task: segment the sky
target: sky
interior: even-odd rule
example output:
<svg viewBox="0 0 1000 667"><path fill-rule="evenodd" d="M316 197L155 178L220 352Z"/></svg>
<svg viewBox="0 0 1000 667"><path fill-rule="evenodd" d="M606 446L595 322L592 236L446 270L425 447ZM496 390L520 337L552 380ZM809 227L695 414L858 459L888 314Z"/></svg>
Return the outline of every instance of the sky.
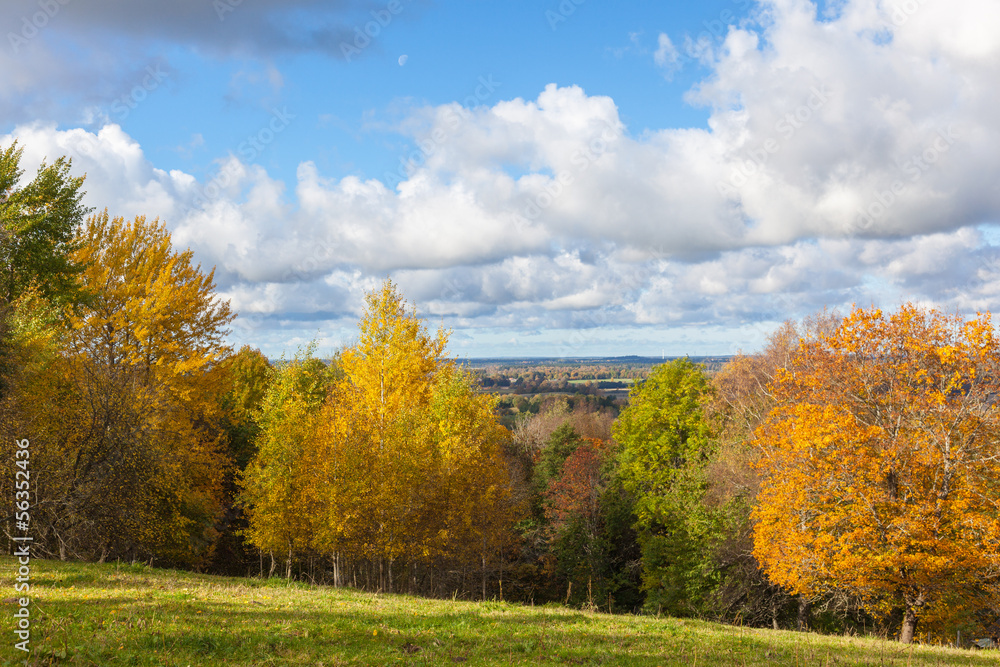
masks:
<svg viewBox="0 0 1000 667"><path fill-rule="evenodd" d="M965 314L1000 309L1000 16L997 0L709 0L704 2L573 0L5 0L0 6L0 147L19 142L28 179L40 163L69 155L75 174L85 174L86 204L115 216L160 218L178 249L190 248L204 269L214 267L218 293L238 313L228 340L279 358L314 340L323 354L355 341L365 294L390 277L429 325L451 329L450 353L460 357L719 355L759 349L780 323L828 308L847 314L854 304L892 309L905 301Z"/></svg>

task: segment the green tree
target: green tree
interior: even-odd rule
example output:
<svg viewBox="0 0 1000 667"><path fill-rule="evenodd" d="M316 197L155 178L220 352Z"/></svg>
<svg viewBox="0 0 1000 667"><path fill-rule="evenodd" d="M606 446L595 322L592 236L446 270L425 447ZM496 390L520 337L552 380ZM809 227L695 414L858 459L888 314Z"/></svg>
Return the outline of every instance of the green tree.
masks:
<svg viewBox="0 0 1000 667"><path fill-rule="evenodd" d="M18 351L18 330L26 334L24 327L36 328L40 325L55 327L61 318L60 307L76 302L81 295L78 279L82 266L72 257L77 245L76 234L87 211L81 204L83 177L74 178L69 175L70 161L61 157L52 165L41 165L34 179L22 184L23 171L20 166L23 149L15 142L6 148L0 148L0 396L8 390L23 350ZM55 301L55 309L44 305L43 301ZM22 309L28 310L19 317L17 312Z"/></svg>
<svg viewBox="0 0 1000 667"><path fill-rule="evenodd" d="M266 357L258 350L246 345L223 363L229 389L222 398L222 406L226 415L230 457L239 470L244 470L254 454L255 441L260 432L257 415L274 378L274 370Z"/></svg>
<svg viewBox="0 0 1000 667"><path fill-rule="evenodd" d="M706 487L705 469L713 454L714 444L704 405L711 393L710 383L700 367L685 358L655 368L647 380L631 389L628 407L622 412L613 429L614 436L621 446L619 453L619 473L624 487L635 499L634 508L643 556L644 587L647 592L647 607L677 614L697 613L716 581L716 575L710 559L718 517L703 501Z"/></svg>
<svg viewBox="0 0 1000 667"><path fill-rule="evenodd" d="M84 267L73 257L79 243L76 234L89 210L82 205L84 177L72 177L69 173L71 161L61 156L51 165L41 164L33 181L20 185L24 171L19 167L23 151L16 142L5 149L0 149L0 304L9 304L33 287L44 298L67 301L79 295L77 280Z"/></svg>
<svg viewBox="0 0 1000 667"><path fill-rule="evenodd" d="M228 459L234 464L227 472L224 485L225 511L217 528L220 533L209 568L214 572L238 576L245 575L257 561L257 551L245 540L245 532L248 527L243 509L237 502L240 476L255 454L256 443L261 431L258 418L262 404L276 373L267 358L258 350L245 344L239 351L222 362L223 388L220 401L226 438Z"/></svg>

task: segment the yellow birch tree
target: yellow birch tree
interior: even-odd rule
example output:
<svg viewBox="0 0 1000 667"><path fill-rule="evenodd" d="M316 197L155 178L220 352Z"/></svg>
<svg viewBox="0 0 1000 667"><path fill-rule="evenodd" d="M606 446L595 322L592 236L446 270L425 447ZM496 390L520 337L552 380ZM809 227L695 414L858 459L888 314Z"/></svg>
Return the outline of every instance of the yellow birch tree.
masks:
<svg viewBox="0 0 1000 667"><path fill-rule="evenodd" d="M490 398L476 395L469 379L444 354L448 337L442 329L432 336L389 280L367 296L367 309L361 321L359 342L340 355L344 377L335 385L325 407L312 450L306 454L314 474L306 492L310 507L321 508L314 543L322 551L378 561L385 589L393 587L393 566L400 558L408 562L428 562L436 558L451 557L467 560L480 556L507 530L494 522L511 514L503 510L509 495L509 481L499 445L504 433L494 420Z"/></svg>

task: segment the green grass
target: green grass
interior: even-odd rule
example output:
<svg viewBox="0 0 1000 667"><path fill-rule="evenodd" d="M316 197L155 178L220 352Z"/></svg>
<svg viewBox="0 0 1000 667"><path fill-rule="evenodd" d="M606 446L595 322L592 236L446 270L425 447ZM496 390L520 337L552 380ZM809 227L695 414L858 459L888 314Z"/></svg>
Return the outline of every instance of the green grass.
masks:
<svg viewBox="0 0 1000 667"><path fill-rule="evenodd" d="M32 648L29 665L176 665L193 667L223 665L308 665L329 667L339 665L611 665L996 665L1000 655L933 647L907 647L870 638L848 638L741 628L698 621L588 613L556 606L528 607L498 602L453 602L316 587L274 580L224 578L136 566L109 564L99 565L32 560ZM0 559L0 571L8 587L0 653L4 665L24 664L24 654L13 649L14 561L10 557Z"/></svg>

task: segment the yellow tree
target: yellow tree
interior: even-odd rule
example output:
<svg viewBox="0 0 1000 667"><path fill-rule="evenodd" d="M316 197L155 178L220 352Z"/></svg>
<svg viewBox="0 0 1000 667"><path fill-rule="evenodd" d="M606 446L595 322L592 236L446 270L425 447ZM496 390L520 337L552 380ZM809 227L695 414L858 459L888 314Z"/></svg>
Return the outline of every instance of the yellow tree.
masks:
<svg viewBox="0 0 1000 667"><path fill-rule="evenodd" d="M327 365L312 356L312 345L290 362L279 364L255 414L255 418L260 430L255 440L253 457L241 477L241 504L247 508L248 527L244 535L261 551L271 553L271 574L276 567L275 552L286 556L286 578L291 576L294 553L308 547L313 537L312 517L305 490L316 478L306 455L317 434L319 414L328 390Z"/></svg>
<svg viewBox="0 0 1000 667"><path fill-rule="evenodd" d="M471 540L482 545L489 524L499 516L494 505L501 506L508 493L508 481L499 446L502 430L495 423L489 398L476 396L467 377L444 354L448 337L442 329L432 336L389 280L367 296L367 309L361 321L359 342L340 355L344 377L335 385L325 407L313 448L305 454L314 473L306 490L307 503L323 514L317 524L315 545L324 552L378 560L381 583L391 591L393 584L393 564L398 560L425 561L442 556L470 557L466 548Z"/></svg>
<svg viewBox="0 0 1000 667"><path fill-rule="evenodd" d="M834 330L802 341L789 363L777 376L773 387L777 405L756 433L761 450L760 469L763 476L755 514L754 553L772 581L806 596L845 591L861 599L873 613L902 613L901 642L912 641L919 620L940 631L944 624L997 608L992 595L1000 565L1000 485L995 466L1000 457L1000 425L994 400L1000 390L1000 353L989 314L969 320L907 305L887 316L877 309L856 309Z"/></svg>
<svg viewBox="0 0 1000 667"><path fill-rule="evenodd" d="M504 546L512 543L510 528L521 515L521 506L513 497L509 470L503 454L503 443L510 435L494 418L494 396L476 392L471 377L461 369L448 367L437 375L426 415L426 429L431 454L423 480L424 514L420 522L425 529L420 536L421 554L425 557L433 555L466 563L478 558L482 568L482 596L486 598L486 580L491 560L496 556L502 582L502 555Z"/></svg>
<svg viewBox="0 0 1000 667"><path fill-rule="evenodd" d="M65 457L65 466L53 478L62 486L51 490L64 510L56 522L60 529L89 526L104 553L148 554L199 563L209 554L216 535L214 525L221 511L222 481L227 464L223 449L219 404L220 362L229 351L222 341L232 317L228 303L216 298L213 274L192 263L192 251L174 252L168 231L158 221L111 219L106 212L90 218L81 231L74 262L86 267L82 277L91 298L71 315L62 364L67 386L60 408L67 433L58 443Z"/></svg>
<svg viewBox="0 0 1000 667"><path fill-rule="evenodd" d="M423 464L430 457L430 443L421 436L421 427L431 395L435 374L453 363L443 356L448 338L442 329L432 337L389 280L378 289L366 295L367 308L359 325L361 335L358 343L344 352L341 357L344 378L331 402L331 432L327 444L333 447L332 458L339 463L353 466L356 472L342 472L336 477L353 486L360 477L364 487L353 491L356 499L344 506L352 509L343 517L331 516L331 521L350 519L342 525L342 536L386 565L386 587L391 590L393 583L393 563L397 558L411 556L418 547L412 538L417 529L422 501ZM337 504L333 507L336 515L342 514ZM345 474L356 479L344 480Z"/></svg>

